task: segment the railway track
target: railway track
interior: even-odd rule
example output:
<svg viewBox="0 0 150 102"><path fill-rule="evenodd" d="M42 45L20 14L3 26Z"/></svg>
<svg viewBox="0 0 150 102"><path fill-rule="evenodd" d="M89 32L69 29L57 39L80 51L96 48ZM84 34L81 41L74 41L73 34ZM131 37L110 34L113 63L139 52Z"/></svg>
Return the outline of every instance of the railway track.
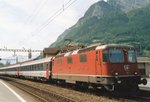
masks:
<svg viewBox="0 0 150 102"><path fill-rule="evenodd" d="M150 90L149 92L146 88L145 90L140 90L140 95L138 96L130 96L114 95L114 91L113 93L105 92L107 91L97 90L79 90L79 93L74 93L72 88L70 91L72 90L73 97L68 97L68 96L63 94L59 94L55 92L52 90L50 91L48 87L46 89L46 86L49 86L49 84L45 84L37 82L32 82L34 83L33 86L25 82L26 80L16 79L7 77L3 77L3 79L7 80L7 82L28 93L35 97L41 102L93 102L91 101L96 102L150 102ZM67 93L65 94L71 94L69 93L65 92ZM84 95L85 93L86 95L85 97ZM43 88L39 87L42 86ZM63 88L66 89L67 87ZM78 96L79 94L80 98ZM59 92L59 87L58 90ZM83 99L86 98L88 99ZM98 99L93 99L96 98ZM83 97L82 95L83 94Z"/></svg>
<svg viewBox="0 0 150 102"><path fill-rule="evenodd" d="M28 85L25 83L20 82L15 79L9 78L4 78L2 79L7 80L7 82L16 87L28 93L33 96L40 102L77 102L80 100L76 100L65 96L54 92L52 91L50 91L44 90L35 86Z"/></svg>
<svg viewBox="0 0 150 102"><path fill-rule="evenodd" d="M140 97L144 100L148 100L150 102L150 88L146 87L140 87Z"/></svg>

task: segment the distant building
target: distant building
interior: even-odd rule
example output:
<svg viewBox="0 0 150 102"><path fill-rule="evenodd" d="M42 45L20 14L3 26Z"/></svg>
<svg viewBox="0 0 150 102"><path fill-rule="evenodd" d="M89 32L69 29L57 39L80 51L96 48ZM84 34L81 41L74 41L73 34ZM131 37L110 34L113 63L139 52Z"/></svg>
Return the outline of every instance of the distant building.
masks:
<svg viewBox="0 0 150 102"><path fill-rule="evenodd" d="M63 48L44 48L43 52L43 56L44 58L47 57L52 57L58 54L59 53L64 53L68 51L70 51L81 48L84 46L67 46Z"/></svg>
<svg viewBox="0 0 150 102"><path fill-rule="evenodd" d="M43 56L44 58L47 57L53 57L53 56L57 55L60 50L59 48L44 48L43 52Z"/></svg>

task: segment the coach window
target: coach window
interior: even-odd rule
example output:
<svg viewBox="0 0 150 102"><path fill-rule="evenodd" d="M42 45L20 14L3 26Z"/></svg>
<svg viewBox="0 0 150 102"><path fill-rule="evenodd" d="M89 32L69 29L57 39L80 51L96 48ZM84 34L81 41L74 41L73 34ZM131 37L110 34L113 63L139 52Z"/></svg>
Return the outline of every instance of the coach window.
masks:
<svg viewBox="0 0 150 102"><path fill-rule="evenodd" d="M80 62L87 62L87 56L85 54L81 54L83 55L80 55Z"/></svg>
<svg viewBox="0 0 150 102"><path fill-rule="evenodd" d="M40 63L39 71L43 70L42 69L42 65Z"/></svg>
<svg viewBox="0 0 150 102"><path fill-rule="evenodd" d="M31 66L34 72L36 70L32 65Z"/></svg>
<svg viewBox="0 0 150 102"><path fill-rule="evenodd" d="M34 71L38 71L37 70L39 66L38 63L36 66L35 64Z"/></svg>
<svg viewBox="0 0 150 102"><path fill-rule="evenodd" d="M25 68L26 71L29 71L29 69L27 65Z"/></svg>
<svg viewBox="0 0 150 102"><path fill-rule="evenodd" d="M32 70L35 70L33 66L31 65Z"/></svg>
<svg viewBox="0 0 150 102"><path fill-rule="evenodd" d="M33 68L31 64L29 67L30 67L31 71L33 71L34 67Z"/></svg>
<svg viewBox="0 0 150 102"><path fill-rule="evenodd" d="M24 67L24 71L27 71L27 67L25 65Z"/></svg>
<svg viewBox="0 0 150 102"><path fill-rule="evenodd" d="M38 71L42 70L41 69L41 64L39 64Z"/></svg>
<svg viewBox="0 0 150 102"><path fill-rule="evenodd" d="M36 69L38 72L40 68L40 64L38 64L36 68Z"/></svg>
<svg viewBox="0 0 150 102"><path fill-rule="evenodd" d="M43 64L43 71L47 70L46 69L46 64Z"/></svg>
<svg viewBox="0 0 150 102"><path fill-rule="evenodd" d="M32 64L31 67L34 71L35 70Z"/></svg>
<svg viewBox="0 0 150 102"><path fill-rule="evenodd" d="M44 70L43 69L43 65L41 63L40 65L40 71Z"/></svg>
<svg viewBox="0 0 150 102"><path fill-rule="evenodd" d="M26 67L27 71L29 71L29 67L27 65Z"/></svg>
<svg viewBox="0 0 150 102"><path fill-rule="evenodd" d="M42 63L41 65L41 71L45 70L44 69L44 67Z"/></svg>
<svg viewBox="0 0 150 102"><path fill-rule="evenodd" d="M29 66L28 65L29 71L32 71L32 68Z"/></svg>
<svg viewBox="0 0 150 102"><path fill-rule="evenodd" d="M38 63L35 69L35 71L38 71L39 65Z"/></svg>
<svg viewBox="0 0 150 102"><path fill-rule="evenodd" d="M67 57L67 62L68 64L72 64L72 57Z"/></svg>
<svg viewBox="0 0 150 102"><path fill-rule="evenodd" d="M27 66L29 72L31 70L29 66Z"/></svg>
<svg viewBox="0 0 150 102"><path fill-rule="evenodd" d="M43 68L43 64L41 64L41 69L40 69L42 72Z"/></svg>

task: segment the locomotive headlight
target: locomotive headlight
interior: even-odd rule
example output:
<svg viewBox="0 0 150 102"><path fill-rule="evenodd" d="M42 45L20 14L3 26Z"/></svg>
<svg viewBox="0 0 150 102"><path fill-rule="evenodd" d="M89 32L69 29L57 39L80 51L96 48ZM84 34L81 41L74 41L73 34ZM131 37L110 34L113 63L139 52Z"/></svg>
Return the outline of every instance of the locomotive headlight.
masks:
<svg viewBox="0 0 150 102"><path fill-rule="evenodd" d="M117 76L118 74L116 71L115 75Z"/></svg>
<svg viewBox="0 0 150 102"><path fill-rule="evenodd" d="M123 81L119 80L117 82L118 84L122 84L120 83Z"/></svg>
<svg viewBox="0 0 150 102"><path fill-rule="evenodd" d="M139 73L136 72L133 74L137 75Z"/></svg>

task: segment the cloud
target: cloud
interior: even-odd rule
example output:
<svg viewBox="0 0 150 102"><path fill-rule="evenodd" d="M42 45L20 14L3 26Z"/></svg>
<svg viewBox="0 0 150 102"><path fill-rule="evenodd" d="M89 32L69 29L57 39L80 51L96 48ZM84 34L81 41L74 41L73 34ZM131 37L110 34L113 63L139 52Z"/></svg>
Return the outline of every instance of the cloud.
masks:
<svg viewBox="0 0 150 102"><path fill-rule="evenodd" d="M65 4L70 0L0 0L0 37L0 43L1 43L0 47L6 46L11 47L17 48L18 47L23 48L21 47L36 49L43 49L44 47L48 47L50 44L56 40L58 36L77 22L79 18L83 16L85 12L89 7L92 4L100 0L78 0L61 14L46 26L40 26L48 19L53 15L61 8L62 8L64 3ZM45 28L40 31L41 27Z"/></svg>

